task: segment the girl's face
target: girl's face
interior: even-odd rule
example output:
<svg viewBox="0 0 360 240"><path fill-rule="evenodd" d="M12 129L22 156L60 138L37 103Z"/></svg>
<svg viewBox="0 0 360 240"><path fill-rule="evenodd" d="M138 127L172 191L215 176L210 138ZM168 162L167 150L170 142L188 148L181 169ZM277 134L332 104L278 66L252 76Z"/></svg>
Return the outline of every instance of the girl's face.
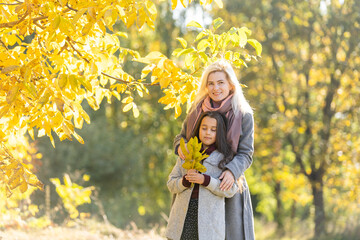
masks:
<svg viewBox="0 0 360 240"><path fill-rule="evenodd" d="M216 139L217 121L216 119L207 116L202 119L202 120L199 131L199 138L202 143L204 147L208 147L214 143L215 143Z"/></svg>
<svg viewBox="0 0 360 240"><path fill-rule="evenodd" d="M233 86L231 85L227 79L227 77L226 73L220 71L218 72L214 72L209 74L206 88L210 98L215 102L219 102L223 100L227 97L229 96L231 90L233 90Z"/></svg>

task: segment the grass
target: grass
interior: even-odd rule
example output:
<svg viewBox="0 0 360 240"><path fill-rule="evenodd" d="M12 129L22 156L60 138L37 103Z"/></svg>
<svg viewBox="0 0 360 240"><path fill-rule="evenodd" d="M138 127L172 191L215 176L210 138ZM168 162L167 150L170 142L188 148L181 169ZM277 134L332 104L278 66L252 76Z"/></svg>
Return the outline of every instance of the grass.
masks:
<svg viewBox="0 0 360 240"><path fill-rule="evenodd" d="M44 228L28 228L26 229L22 228L16 229L12 228L8 229L0 230L0 240L50 240L48 239L55 240L104 240L117 239L140 240L164 240L165 238L161 236L164 230L155 228L145 231L137 228L135 224L131 222L127 229L119 229L112 225L98 222L93 220L86 220L88 221L78 222L73 227L57 226L51 226Z"/></svg>
<svg viewBox="0 0 360 240"><path fill-rule="evenodd" d="M126 229L120 229L110 224L88 219L82 221L74 222L71 227L67 226L57 226L53 225L46 227L25 227L22 225L14 225L7 227L0 228L0 240L73 240L108 240L112 239L141 240L165 240L164 233L164 227L157 227L147 230L138 229L135 223L130 222ZM255 234L257 240L313 240L313 224L309 221L294 221L291 225L288 221L282 232L277 231L277 227L275 223L267 222L263 220L255 219ZM331 233L323 238L316 240L354 240L359 239L360 233L360 228L353 228L335 233Z"/></svg>

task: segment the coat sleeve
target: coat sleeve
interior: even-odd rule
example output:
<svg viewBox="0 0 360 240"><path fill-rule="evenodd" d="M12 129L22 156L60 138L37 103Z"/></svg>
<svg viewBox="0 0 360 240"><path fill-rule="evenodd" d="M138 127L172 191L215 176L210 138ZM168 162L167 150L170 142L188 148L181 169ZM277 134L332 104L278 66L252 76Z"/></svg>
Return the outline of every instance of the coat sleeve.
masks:
<svg viewBox="0 0 360 240"><path fill-rule="evenodd" d="M170 174L168 179L167 186L170 192L173 194L181 193L183 191L187 189L187 187L183 186L182 181L183 176L182 173L181 169L182 169L181 163L181 159L179 158L178 158L176 163Z"/></svg>
<svg viewBox="0 0 360 240"><path fill-rule="evenodd" d="M234 183L232 187L228 190L227 191L223 191L220 189L220 185L221 181L217 178L211 177L209 185L206 187L204 188L206 188L214 194L221 197L230 198L234 196L235 194L239 189L236 183Z"/></svg>
<svg viewBox="0 0 360 240"><path fill-rule="evenodd" d="M252 158L254 150L254 121L253 116L250 112L243 115L242 124L242 134L239 141L237 152L232 161L227 164L225 168L229 169L233 174L236 180L251 166L252 162Z"/></svg>
<svg viewBox="0 0 360 240"><path fill-rule="evenodd" d="M175 136L173 144L174 150L176 155L178 155L178 149L180 145L180 142L181 138L184 138L185 142L187 142L186 139L186 131L187 121L188 117L186 117L182 125L182 127L181 132L177 135Z"/></svg>

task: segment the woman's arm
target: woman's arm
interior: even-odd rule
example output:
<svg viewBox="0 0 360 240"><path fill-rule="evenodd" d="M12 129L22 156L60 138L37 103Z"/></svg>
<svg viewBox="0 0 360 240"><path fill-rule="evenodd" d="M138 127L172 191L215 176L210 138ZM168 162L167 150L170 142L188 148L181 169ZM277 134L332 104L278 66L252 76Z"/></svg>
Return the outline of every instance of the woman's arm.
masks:
<svg viewBox="0 0 360 240"><path fill-rule="evenodd" d="M221 181L217 178L211 177L209 185L204 188L206 188L214 194L221 197L230 198L234 196L235 194L239 189L236 183L233 183L232 187L227 190L224 191L220 189L220 185Z"/></svg>
<svg viewBox="0 0 360 240"><path fill-rule="evenodd" d="M181 163L181 159L179 158L178 158L176 163L170 174L168 179L167 186L170 192L174 194L180 193L181 192L188 188L189 187L185 187L182 182L183 181L183 177L181 169L182 169Z"/></svg>
<svg viewBox="0 0 360 240"><path fill-rule="evenodd" d="M180 134L176 135L174 139L173 145L175 152L176 155L180 155L178 153L179 145L180 147L180 142L181 138L184 138L185 142L188 142L186 141L186 137L187 121L188 117L186 117L182 125L182 128Z"/></svg>
<svg viewBox="0 0 360 240"><path fill-rule="evenodd" d="M242 119L242 134L239 141L237 152L232 161L227 164L225 168L229 169L236 179L237 179L251 166L252 162L252 158L254 150L254 121L252 113L246 113Z"/></svg>

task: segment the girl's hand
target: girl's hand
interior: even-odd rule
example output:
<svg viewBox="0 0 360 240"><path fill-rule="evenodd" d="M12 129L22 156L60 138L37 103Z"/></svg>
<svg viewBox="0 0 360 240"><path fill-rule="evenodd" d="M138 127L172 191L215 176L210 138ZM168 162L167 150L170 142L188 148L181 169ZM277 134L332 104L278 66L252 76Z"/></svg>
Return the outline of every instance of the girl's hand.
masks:
<svg viewBox="0 0 360 240"><path fill-rule="evenodd" d="M230 190L233 185L235 181L235 180L234 176L230 170L225 170L218 179L222 180L220 185L220 189L223 191L225 191Z"/></svg>
<svg viewBox="0 0 360 240"><path fill-rule="evenodd" d="M204 175L200 174L197 170L193 169L189 169L186 176L185 177L188 181L192 183L203 184L205 180L205 179Z"/></svg>
<svg viewBox="0 0 360 240"><path fill-rule="evenodd" d="M178 148L178 154L181 159L185 159L185 156L181 149L180 145ZM186 142L185 145L187 151L188 151Z"/></svg>

